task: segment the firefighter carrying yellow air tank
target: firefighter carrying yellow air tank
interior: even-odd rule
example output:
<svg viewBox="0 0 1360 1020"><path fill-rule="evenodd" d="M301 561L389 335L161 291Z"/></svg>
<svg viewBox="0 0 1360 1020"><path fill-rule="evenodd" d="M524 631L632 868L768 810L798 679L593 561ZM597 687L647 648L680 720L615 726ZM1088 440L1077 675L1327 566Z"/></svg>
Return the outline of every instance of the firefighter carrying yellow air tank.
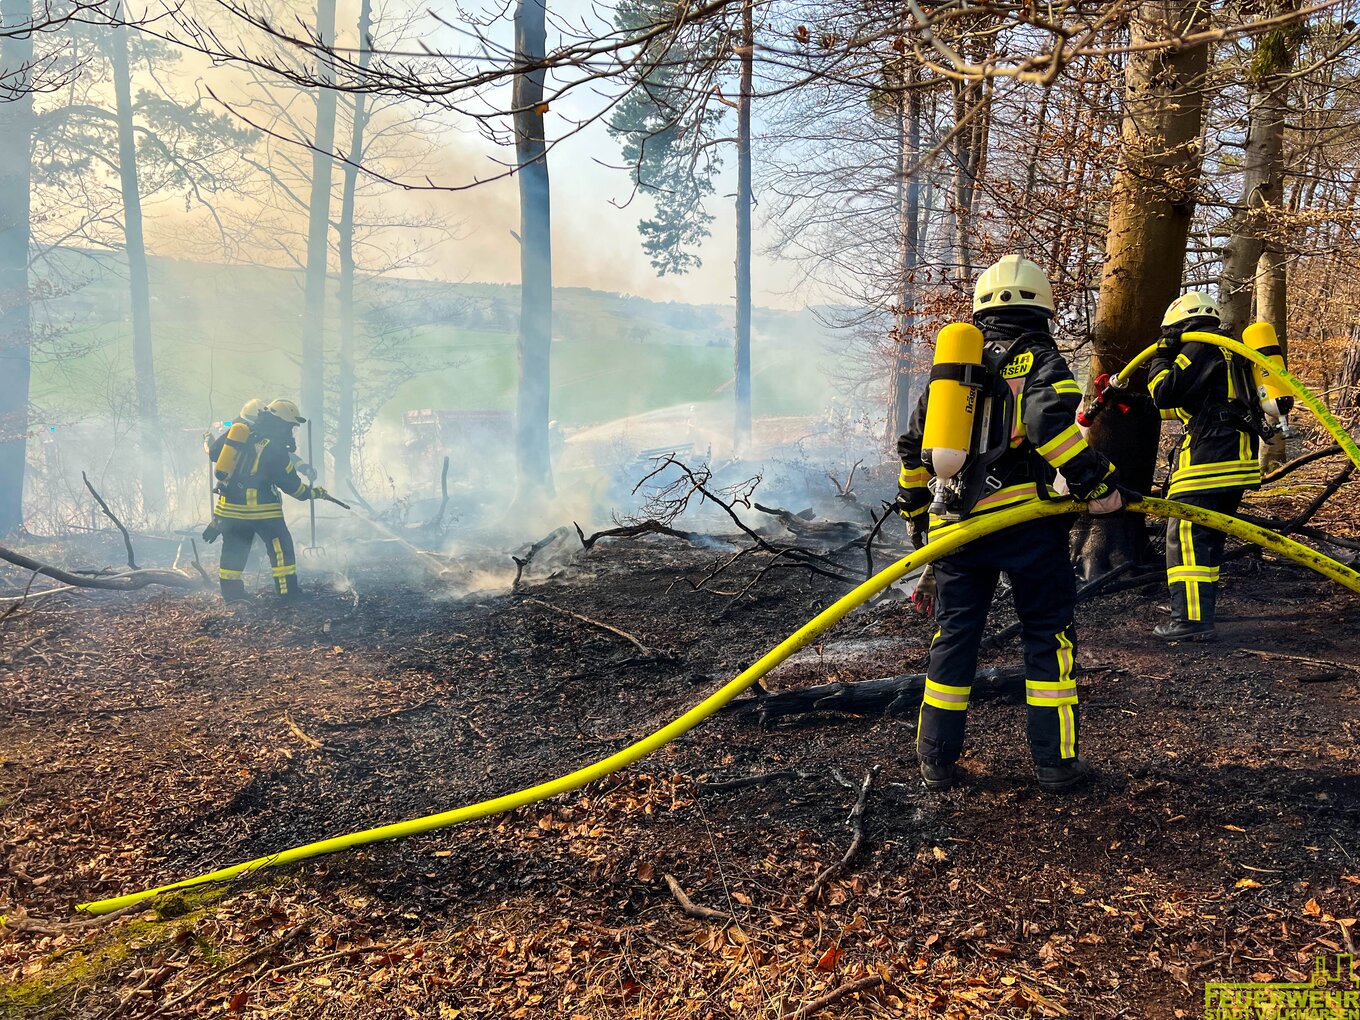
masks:
<svg viewBox="0 0 1360 1020"><path fill-rule="evenodd" d="M257 398L253 398L244 404L236 420L231 423L223 440L214 463L213 474L217 491L230 483L242 464L241 453L249 442L252 428L260 412L264 407L264 402Z"/></svg>
<svg viewBox="0 0 1360 1020"><path fill-rule="evenodd" d="M1277 420L1288 414L1293 408L1293 396L1279 374L1269 372L1253 361L1251 369L1260 405L1265 414ZM1246 327L1243 333L1243 342L1279 367L1284 368L1283 353L1274 326L1268 322L1257 322Z"/></svg>
<svg viewBox="0 0 1360 1020"><path fill-rule="evenodd" d="M982 366L984 338L982 332L972 323L951 323L940 330L937 336L934 365L930 374L928 412L925 419L921 460L934 476L931 513L943 520L960 520L961 494L955 481L965 465L973 446L976 414L984 381Z"/></svg>

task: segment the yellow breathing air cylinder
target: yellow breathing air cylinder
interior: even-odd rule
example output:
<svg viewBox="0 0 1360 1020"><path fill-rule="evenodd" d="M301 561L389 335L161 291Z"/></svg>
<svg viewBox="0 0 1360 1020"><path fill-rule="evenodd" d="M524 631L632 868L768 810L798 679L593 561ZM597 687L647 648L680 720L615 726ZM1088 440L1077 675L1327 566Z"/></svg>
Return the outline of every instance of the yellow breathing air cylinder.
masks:
<svg viewBox="0 0 1360 1020"><path fill-rule="evenodd" d="M249 425L242 421L236 421L231 425L214 466L214 476L217 482L224 485L228 483L235 473L241 454L249 440L251 433Z"/></svg>
<svg viewBox="0 0 1360 1020"><path fill-rule="evenodd" d="M1261 406L1266 414L1277 418L1289 413L1293 405L1293 396L1279 373L1269 372L1257 363L1251 362L1251 369ZM1285 368L1279 341L1274 327L1269 322L1256 322L1245 328L1242 341L1281 369Z"/></svg>
<svg viewBox="0 0 1360 1020"><path fill-rule="evenodd" d="M974 419L979 402L980 386L966 382L971 367L980 380L984 340L980 330L970 323L951 323L940 330L937 336L922 447L922 459L938 480L948 482L961 471L970 452Z"/></svg>

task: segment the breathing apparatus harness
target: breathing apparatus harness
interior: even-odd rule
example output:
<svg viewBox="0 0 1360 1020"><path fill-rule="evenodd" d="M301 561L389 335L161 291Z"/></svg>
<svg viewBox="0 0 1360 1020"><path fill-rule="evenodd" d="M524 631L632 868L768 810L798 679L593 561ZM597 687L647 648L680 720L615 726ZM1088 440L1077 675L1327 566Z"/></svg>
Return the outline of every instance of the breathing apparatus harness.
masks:
<svg viewBox="0 0 1360 1020"><path fill-rule="evenodd" d="M943 341L946 330L958 329L962 324L947 325L937 340L936 361L930 372L932 402L927 406L927 438L923 443L922 460L932 470L930 514L939 520L953 522L967 519L980 500L1013 481L1033 478L1038 496L1045 501L1054 498L1048 489L1053 473L1031 445L1022 467L1015 467L1003 478L993 470L1001 458L1013 450L1009 425L1014 418L1015 395L1004 382L1004 373L1028 340L1052 344L1049 333L989 318L985 325L992 338L983 337L977 360L942 360L954 356ZM933 410L956 419L950 423L962 439L960 414L970 420L966 431L967 447L950 450L951 455L963 454L962 465L950 473L941 469L936 449L930 448ZM935 401L937 382L968 389L960 412L956 395L955 401Z"/></svg>

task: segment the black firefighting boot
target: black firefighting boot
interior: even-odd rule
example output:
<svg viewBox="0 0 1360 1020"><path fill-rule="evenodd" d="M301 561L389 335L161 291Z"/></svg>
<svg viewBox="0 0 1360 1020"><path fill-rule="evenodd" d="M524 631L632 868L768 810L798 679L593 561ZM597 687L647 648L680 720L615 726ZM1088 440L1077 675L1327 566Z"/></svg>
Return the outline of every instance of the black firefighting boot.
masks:
<svg viewBox="0 0 1360 1020"><path fill-rule="evenodd" d="M1187 621L1173 620L1157 625L1153 631L1153 635L1167 642L1184 641L1203 642L1217 640L1217 634L1214 623L1210 621Z"/></svg>
<svg viewBox="0 0 1360 1020"><path fill-rule="evenodd" d="M243 580L237 579L233 580L221 580L220 584L223 601L229 605L249 602L249 598Z"/></svg>
<svg viewBox="0 0 1360 1020"><path fill-rule="evenodd" d="M1036 774L1040 787L1047 792L1061 792L1071 788L1087 780L1091 774L1091 770L1084 760L1075 757L1058 765L1036 765Z"/></svg>
<svg viewBox="0 0 1360 1020"><path fill-rule="evenodd" d="M958 780L958 770L955 764L943 764L933 763L922 759L919 763L923 783L929 791L941 792L952 788Z"/></svg>

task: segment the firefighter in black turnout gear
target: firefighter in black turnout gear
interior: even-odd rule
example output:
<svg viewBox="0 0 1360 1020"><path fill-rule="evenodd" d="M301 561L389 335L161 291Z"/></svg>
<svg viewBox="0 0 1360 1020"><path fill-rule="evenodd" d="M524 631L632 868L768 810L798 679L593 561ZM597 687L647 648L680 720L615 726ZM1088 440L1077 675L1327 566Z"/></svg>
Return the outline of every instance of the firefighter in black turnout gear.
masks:
<svg viewBox="0 0 1360 1020"><path fill-rule="evenodd" d="M1074 419L1083 392L1054 343L1051 328L1054 306L1050 284L1038 265L1012 254L985 270L976 282L973 319L984 336L985 408L977 412L972 451L961 472L963 501L941 518L939 463L923 447L930 394L924 393L897 448L902 462L897 509L910 521L915 541L934 540L972 518L1036 500L1062 498L1062 489L1091 504L1093 514L1121 511L1125 497L1109 461L1088 446ZM974 541L934 563L936 633L932 644L916 742L921 772L928 789L952 787L964 740L966 715L986 618L1002 572L1009 578L1023 637L1027 695L1027 734L1041 787L1059 791L1080 782L1090 771L1078 756L1079 717L1076 681L1075 578L1069 555L1070 516L1058 516L1031 521Z"/></svg>
<svg viewBox="0 0 1360 1020"><path fill-rule="evenodd" d="M1184 333L1194 331L1228 335L1221 327L1219 311L1211 296L1194 291L1179 298L1167 310L1156 355L1149 365L1149 393L1165 418L1181 421L1185 433L1173 448L1167 497L1223 514L1235 515L1245 491L1261 485L1257 438L1266 431L1249 366L1238 355L1211 344L1181 341ZM1182 521L1167 520L1166 557L1172 619L1154 628L1154 635L1165 640L1213 640L1217 589L1226 536L1220 531Z"/></svg>
<svg viewBox="0 0 1360 1020"><path fill-rule="evenodd" d="M219 484L213 522L224 538L219 570L223 600L234 603L246 599L243 575L254 538L259 537L268 555L277 594L286 599L296 599L302 594L298 585L294 544L283 515L281 492L300 500L319 499L326 493L322 487L308 484L297 472L289 455L296 446L292 430L304 422L294 402L278 398L259 411L243 447L237 451L239 467ZM229 434L224 434L209 448L209 457L216 463Z"/></svg>

